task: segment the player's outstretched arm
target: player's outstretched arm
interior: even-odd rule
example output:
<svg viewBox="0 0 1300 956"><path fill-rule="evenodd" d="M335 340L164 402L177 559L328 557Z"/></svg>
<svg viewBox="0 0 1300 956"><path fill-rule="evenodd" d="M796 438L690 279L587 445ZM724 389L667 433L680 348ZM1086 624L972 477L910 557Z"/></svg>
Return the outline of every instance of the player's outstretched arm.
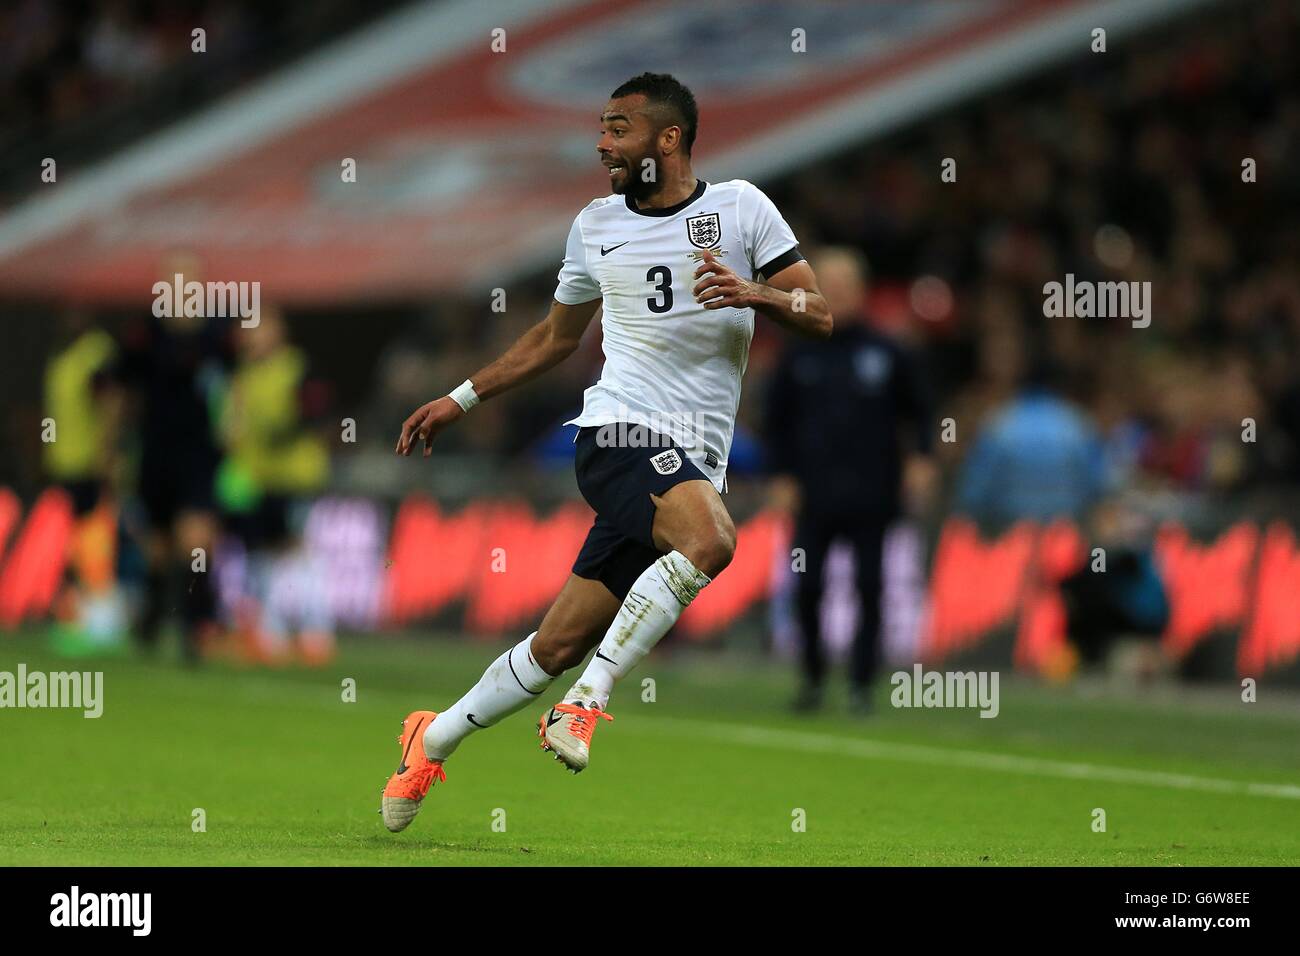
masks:
<svg viewBox="0 0 1300 956"><path fill-rule="evenodd" d="M806 261L799 261L774 274L764 284L744 279L705 250L702 257L702 263L695 273L697 282L693 289L696 299L707 309L732 308L751 308L790 330L809 337L824 338L831 335L833 320L829 307L820 292L815 275Z"/></svg>
<svg viewBox="0 0 1300 956"><path fill-rule="evenodd" d="M500 357L473 375L468 381L478 401L487 399L525 382L553 367L574 352L600 301L596 299L577 305L567 305L554 300L546 318L526 332ZM425 442L424 456L430 455L433 440L439 432L465 414L461 404L450 394L423 405L404 421L396 449L397 454L408 457L417 440Z"/></svg>

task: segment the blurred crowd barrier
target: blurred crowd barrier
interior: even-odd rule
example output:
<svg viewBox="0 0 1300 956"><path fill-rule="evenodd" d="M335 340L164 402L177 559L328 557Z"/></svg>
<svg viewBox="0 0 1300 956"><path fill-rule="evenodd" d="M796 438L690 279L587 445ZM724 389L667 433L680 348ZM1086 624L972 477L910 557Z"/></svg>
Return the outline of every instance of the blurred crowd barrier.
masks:
<svg viewBox="0 0 1300 956"><path fill-rule="evenodd" d="M461 631L470 639L492 639L532 628L557 593L590 525L591 511L576 501L543 511L522 497L474 501L449 511L427 496L413 495L392 504L362 498L322 497L304 505L301 555L272 583L271 610L289 619L325 611L336 627L377 637L433 626ZM983 531L969 517L950 512L926 526L903 520L892 530L885 552L883 641L889 660L1008 667L1050 679L1069 677L1078 661L1065 590L1072 576L1119 574L1120 549L1098 545L1095 533L1074 520L1022 521L996 532ZM1194 677L1300 678L1300 620L1293 597L1300 589L1300 499L1259 509L1243 506L1185 519L1170 517L1155 521L1148 546L1168 614L1153 643L1170 666ZM79 615L88 629L103 628L105 641L126 627L126 615L109 613L109 596L128 582L109 505L79 522L64 491L48 489L25 511L12 491L0 489L0 629L59 618L58 598L65 574L76 574L90 596L104 595L106 610ZM759 643L776 654L792 655L795 642L789 606L794 573L786 516L764 508L739 519L736 560L681 618L676 641L715 642L727 635L760 635ZM823 632L833 652L844 653L854 629L851 558L846 551L829 561ZM214 556L219 595L232 599L240 593L244 555L232 540Z"/></svg>

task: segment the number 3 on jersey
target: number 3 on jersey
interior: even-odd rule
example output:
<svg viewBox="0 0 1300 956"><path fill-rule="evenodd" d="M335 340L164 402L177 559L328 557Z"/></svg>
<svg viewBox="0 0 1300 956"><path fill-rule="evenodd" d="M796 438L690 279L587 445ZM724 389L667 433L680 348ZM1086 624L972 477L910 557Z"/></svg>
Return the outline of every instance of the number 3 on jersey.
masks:
<svg viewBox="0 0 1300 956"><path fill-rule="evenodd" d="M661 314L671 311L673 304L673 297L671 285L672 277L670 269L666 266L654 266L648 270L646 278L648 282L654 283L654 288L658 295L649 297L646 304L652 313Z"/></svg>

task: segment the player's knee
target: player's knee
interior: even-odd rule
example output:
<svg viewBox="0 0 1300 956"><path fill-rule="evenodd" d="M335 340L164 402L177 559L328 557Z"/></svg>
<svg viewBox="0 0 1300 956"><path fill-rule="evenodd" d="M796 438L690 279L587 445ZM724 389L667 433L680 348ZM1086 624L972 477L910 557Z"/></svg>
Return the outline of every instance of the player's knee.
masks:
<svg viewBox="0 0 1300 956"><path fill-rule="evenodd" d="M729 523L717 526L692 537L681 551L699 571L711 578L717 577L731 562L735 552L736 538L734 527Z"/></svg>
<svg viewBox="0 0 1300 956"><path fill-rule="evenodd" d="M585 656L588 646L588 635L569 628L543 628L533 640L531 649L534 659L541 668L552 676L557 676L580 663Z"/></svg>

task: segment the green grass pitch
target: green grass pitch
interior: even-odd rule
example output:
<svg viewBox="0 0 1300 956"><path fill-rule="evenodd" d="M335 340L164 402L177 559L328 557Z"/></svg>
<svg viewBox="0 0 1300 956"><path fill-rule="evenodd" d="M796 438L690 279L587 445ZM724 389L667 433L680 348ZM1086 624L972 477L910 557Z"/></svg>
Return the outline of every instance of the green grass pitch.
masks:
<svg viewBox="0 0 1300 956"><path fill-rule="evenodd" d="M411 709L446 706L476 678L501 645L438 638L345 640L338 661L323 671L257 671L214 665L197 672L128 657L96 662L58 659L31 633L0 637L0 670L104 669L105 714L96 720L65 710L0 709L0 865L821 865L1294 865L1300 861L1300 719L1294 700L1243 704L1232 684L1195 690L1195 703L1169 692L1122 697L1003 681L999 717L982 720L972 711L892 710L883 681L875 717L851 719L834 695L824 716L797 719L783 710L794 683L789 669L728 651L658 652L618 689L610 706L616 721L600 725L589 770L573 777L539 749L534 728L542 702L469 739L447 765L448 782L434 787L418 819L404 834L388 834L377 812L381 787L397 762L399 721ZM356 680L357 701L342 701L342 679ZM1093 831L1093 808L1105 809L1106 832ZM641 700L644 677L654 678L654 702ZM196 807L206 814L206 833L191 829ZM799 809L807 820L804 833L792 828Z"/></svg>

